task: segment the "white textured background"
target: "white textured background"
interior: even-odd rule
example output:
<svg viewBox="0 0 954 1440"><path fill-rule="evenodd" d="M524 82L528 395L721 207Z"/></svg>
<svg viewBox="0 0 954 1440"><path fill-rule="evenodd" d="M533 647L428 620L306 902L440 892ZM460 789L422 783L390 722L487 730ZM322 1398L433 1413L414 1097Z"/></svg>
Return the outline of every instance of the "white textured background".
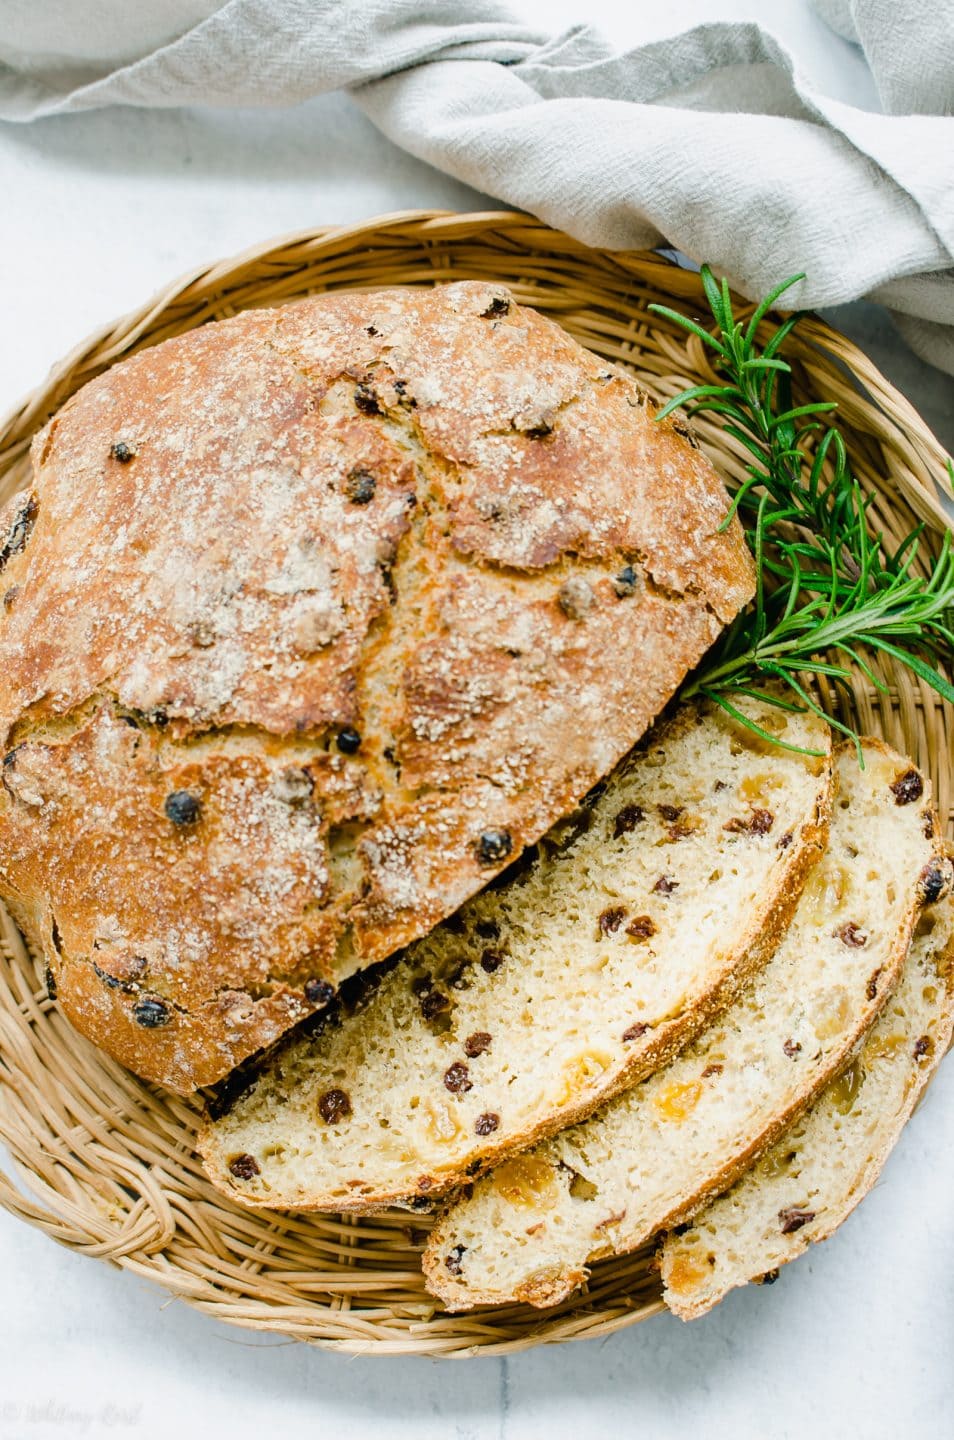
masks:
<svg viewBox="0 0 954 1440"><path fill-rule="evenodd" d="M342 1434L348 1440L449 1437L465 1440L586 1440L603 1432L654 1440L733 1439L889 1440L926 1433L950 1435L954 1410L954 1061L949 1061L894 1155L878 1188L836 1238L783 1273L776 1287L737 1292L709 1317L688 1327L664 1316L606 1341L530 1352L507 1361L351 1360L231 1329L171 1302L149 1284L78 1257L0 1213L0 1440L64 1436L250 1440ZM287 112L107 112L0 129L0 412L42 377L46 367L97 325L135 305L176 273L285 231L411 207L482 208L491 202L393 150L343 97L328 97ZM916 362L875 307L851 306L833 314L919 407L949 448L954 448L954 381ZM609 0L518 0L514 10L556 27L591 17L620 38L676 26L685 15L768 13L756 0L680 0L651 17L645 5L618 8ZM774 0L773 24L812 45L813 64L830 65L831 48L800 0Z"/></svg>

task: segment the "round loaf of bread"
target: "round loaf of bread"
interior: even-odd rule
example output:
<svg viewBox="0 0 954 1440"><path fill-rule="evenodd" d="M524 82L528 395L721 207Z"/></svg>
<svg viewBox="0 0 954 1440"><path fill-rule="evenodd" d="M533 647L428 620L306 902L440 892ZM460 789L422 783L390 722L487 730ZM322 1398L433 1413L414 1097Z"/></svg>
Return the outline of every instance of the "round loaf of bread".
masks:
<svg viewBox="0 0 954 1440"><path fill-rule="evenodd" d="M10 501L1 521L0 716L4 750L0 804L0 891L47 962L49 984L73 1024L134 1070L183 1093L212 1082L330 998L339 980L431 929L538 837L629 749L753 589L753 569L737 524L720 533L728 498L707 460L668 422L659 423L639 387L497 286L466 282L430 289L332 295L214 323L140 353L84 387L34 441L34 487Z"/></svg>

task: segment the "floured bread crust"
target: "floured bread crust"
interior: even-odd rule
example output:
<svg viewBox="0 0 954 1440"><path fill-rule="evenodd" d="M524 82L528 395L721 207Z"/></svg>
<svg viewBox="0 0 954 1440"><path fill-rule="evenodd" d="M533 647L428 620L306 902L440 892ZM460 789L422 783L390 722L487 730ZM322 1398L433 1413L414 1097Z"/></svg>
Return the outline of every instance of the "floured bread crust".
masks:
<svg viewBox="0 0 954 1440"><path fill-rule="evenodd" d="M329 998L340 979L428 931L535 839L628 750L753 589L753 569L737 524L718 534L728 502L712 466L669 423L658 424L637 385L495 286L469 282L426 290L326 296L209 325L137 355L85 386L34 441L35 484L0 516L0 722L5 748L0 806L0 890L45 955L62 1006L77 1027L138 1072L184 1093L212 1082Z"/></svg>

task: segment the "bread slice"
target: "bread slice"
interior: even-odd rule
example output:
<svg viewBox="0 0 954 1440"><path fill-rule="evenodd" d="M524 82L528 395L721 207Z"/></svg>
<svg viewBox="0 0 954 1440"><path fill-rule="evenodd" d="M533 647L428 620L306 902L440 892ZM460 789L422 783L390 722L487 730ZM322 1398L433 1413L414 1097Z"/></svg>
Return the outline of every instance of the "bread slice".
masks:
<svg viewBox="0 0 954 1440"><path fill-rule="evenodd" d="M667 1305L682 1319L703 1315L732 1289L751 1280L771 1281L779 1268L833 1233L874 1185L893 1146L951 1042L954 1025L954 901L947 898L925 911L907 960L901 984L843 1074L828 1085L819 1100L733 1188L702 1210L684 1232L667 1236L660 1255Z"/></svg>
<svg viewBox="0 0 954 1440"><path fill-rule="evenodd" d="M412 947L369 997L320 1033L289 1042L199 1139L209 1176L228 1194L252 1206L368 1211L412 1196L419 1204L582 1116L671 1057L726 1001L743 977L768 958L784 930L806 873L823 846L831 799L830 733L823 721L749 701L746 706L760 725L774 727L784 742L818 752L814 757L771 746L713 707L685 706L614 772L596 799L548 834L534 862L469 902L458 916Z"/></svg>
<svg viewBox="0 0 954 1440"><path fill-rule="evenodd" d="M926 887L939 866L937 822L921 777L899 756L874 740L865 744L863 771L850 745L837 752L839 787L827 852L806 885L787 935L770 961L726 1012L677 1059L593 1117L496 1170L439 1220L426 1247L424 1266L428 1287L454 1309L517 1299L542 1306L558 1302L584 1281L591 1260L633 1250L661 1228L681 1221L733 1180L816 1095L872 1022L900 972Z"/></svg>

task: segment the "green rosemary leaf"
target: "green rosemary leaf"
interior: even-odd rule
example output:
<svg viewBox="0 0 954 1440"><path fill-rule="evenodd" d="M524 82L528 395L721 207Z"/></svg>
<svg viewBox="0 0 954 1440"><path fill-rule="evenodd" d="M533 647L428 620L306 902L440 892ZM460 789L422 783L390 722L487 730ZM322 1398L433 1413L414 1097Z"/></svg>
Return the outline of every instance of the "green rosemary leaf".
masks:
<svg viewBox="0 0 954 1440"><path fill-rule="evenodd" d="M756 331L759 325L769 310L775 306L782 295L806 277L803 272L782 282L767 294L756 308L749 322L745 335L745 341L750 347L753 343Z"/></svg>
<svg viewBox="0 0 954 1440"><path fill-rule="evenodd" d="M741 684L733 688L733 693L753 698L790 713L804 713L804 705L795 701L785 699L781 692L760 690L752 686Z"/></svg>
<svg viewBox="0 0 954 1440"><path fill-rule="evenodd" d="M837 404L833 402L808 404L792 409L779 416L772 417L768 422L768 430L776 429L788 424L794 419L807 414L816 414L837 409Z"/></svg>
<svg viewBox="0 0 954 1440"><path fill-rule="evenodd" d="M954 704L954 686L916 654L903 650L879 637L869 642L902 662L947 701Z"/></svg>
<svg viewBox="0 0 954 1440"><path fill-rule="evenodd" d="M790 372L790 367L784 362L771 358L763 357L750 358L743 361L741 367L744 372L755 370L778 370L786 373Z"/></svg>
<svg viewBox="0 0 954 1440"><path fill-rule="evenodd" d="M919 522L900 543L893 555L889 557L889 562L893 569L901 565L909 549L911 550L911 560L916 554L919 540L925 529L925 522Z"/></svg>
<svg viewBox="0 0 954 1440"><path fill-rule="evenodd" d="M656 414L656 420L663 420L674 410L685 406L700 398L730 396L735 393L730 387L701 385L682 392L664 405Z"/></svg>
<svg viewBox="0 0 954 1440"><path fill-rule="evenodd" d="M706 330L696 322L668 307L654 304L649 307L651 311L670 320L689 332L694 334L706 344L728 358L728 353L721 341L716 338L711 332Z"/></svg>
<svg viewBox="0 0 954 1440"><path fill-rule="evenodd" d="M692 386L661 408L659 419L688 404L691 414L710 413L720 417L726 434L742 447L747 458L744 478L730 485L730 503L723 530L738 516L756 561L758 579L755 600L732 622L684 688L685 695L704 694L769 740L775 738L749 721L729 697L751 695L825 714L802 677L823 677L840 687L850 682L852 666L880 691L886 686L861 651L880 653L900 663L954 704L954 685L942 672L954 656L954 553L949 532L927 577L915 572L915 562L923 553L924 524L917 524L892 552L870 522L874 496L866 493L852 473L844 437L832 418L834 402L793 403L790 366L778 354L801 316L786 316L761 348L755 335L773 306L801 276L782 282L760 303L745 326L734 317L728 285L703 266L700 279L715 325L711 331L669 307L650 306L707 344L720 383ZM838 717L826 716L836 730L859 740ZM764 690L765 683L786 688L796 699L783 701L784 691ZM954 461L945 466L954 492Z"/></svg>
<svg viewBox="0 0 954 1440"><path fill-rule="evenodd" d="M863 752L861 746L861 737L854 731L840 720L824 710L814 699L794 675L786 673L780 678L799 694L809 708L821 718L825 719L832 727L853 741L859 763L864 768Z"/></svg>
<svg viewBox="0 0 954 1440"><path fill-rule="evenodd" d="M875 673L855 648L844 642L841 647L842 652L850 656L854 663L863 673L875 689L884 694L889 693L890 687L879 677Z"/></svg>
<svg viewBox="0 0 954 1440"><path fill-rule="evenodd" d="M763 350L763 354L770 357L774 356L796 326L801 318L800 312L791 316L780 325L775 333L770 339Z"/></svg>
<svg viewBox="0 0 954 1440"><path fill-rule="evenodd" d="M727 424L723 427L728 434L735 438L757 458L761 460L763 451L761 442L747 430L742 430L737 425Z"/></svg>
<svg viewBox="0 0 954 1440"><path fill-rule="evenodd" d="M725 336L731 329L732 317L730 308L727 316L723 304L723 292L728 300L727 286L721 290L713 275L712 271L707 265L703 265L701 272L701 278L705 294L711 310Z"/></svg>
<svg viewBox="0 0 954 1440"><path fill-rule="evenodd" d="M723 693L714 690L701 692L745 727L770 743L788 751L812 757L822 757L824 752L804 747L800 747L784 741L761 726L750 717L729 702ZM765 698L771 701L772 696L765 696ZM819 707L812 705L815 710Z"/></svg>

